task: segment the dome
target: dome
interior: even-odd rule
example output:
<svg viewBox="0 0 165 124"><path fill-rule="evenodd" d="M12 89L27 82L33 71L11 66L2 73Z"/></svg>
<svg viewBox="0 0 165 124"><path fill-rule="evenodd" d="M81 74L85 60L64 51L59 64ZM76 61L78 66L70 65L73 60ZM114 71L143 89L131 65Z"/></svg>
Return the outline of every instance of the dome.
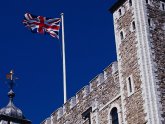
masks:
<svg viewBox="0 0 165 124"><path fill-rule="evenodd" d="M13 91L11 89L9 93L8 94L8 95L10 99L9 102L7 106L1 109L0 108L0 113L4 115L10 116L15 118L24 119L25 117L23 115L22 111L13 104L13 98L15 95Z"/></svg>
<svg viewBox="0 0 165 124"><path fill-rule="evenodd" d="M23 119L24 117L22 111L16 107L15 106L12 102L13 101L10 101L7 106L1 109L0 112L1 114L13 117Z"/></svg>

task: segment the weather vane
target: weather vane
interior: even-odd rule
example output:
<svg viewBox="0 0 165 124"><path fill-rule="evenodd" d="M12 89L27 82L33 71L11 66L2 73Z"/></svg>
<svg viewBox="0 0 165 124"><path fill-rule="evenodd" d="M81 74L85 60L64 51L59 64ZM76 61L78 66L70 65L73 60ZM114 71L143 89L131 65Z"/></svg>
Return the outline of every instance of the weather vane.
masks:
<svg viewBox="0 0 165 124"><path fill-rule="evenodd" d="M19 79L18 78L14 77L14 71L12 70L11 69L10 73L6 74L6 79L11 81L8 82L9 84L10 89L13 89L15 82L14 84L15 79Z"/></svg>

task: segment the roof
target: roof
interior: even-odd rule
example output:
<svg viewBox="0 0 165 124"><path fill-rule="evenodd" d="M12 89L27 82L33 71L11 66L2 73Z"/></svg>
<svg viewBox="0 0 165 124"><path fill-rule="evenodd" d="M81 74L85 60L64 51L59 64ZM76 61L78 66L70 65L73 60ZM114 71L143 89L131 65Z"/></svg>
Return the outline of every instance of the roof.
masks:
<svg viewBox="0 0 165 124"><path fill-rule="evenodd" d="M9 102L7 106L1 109L0 110L0 121L3 120L18 122L22 124L31 124L31 121L27 120L26 119L23 114L21 110L15 106L13 102L13 97L14 99L15 94L12 90L11 88L9 92L8 91Z"/></svg>
<svg viewBox="0 0 165 124"><path fill-rule="evenodd" d="M114 5L110 7L109 11L112 13L114 13L114 11L116 11L120 6L126 2L126 0L118 0ZM165 0L161 0L159 1L165 2Z"/></svg>
<svg viewBox="0 0 165 124"><path fill-rule="evenodd" d="M31 124L31 121L29 120L21 119L9 116L8 115L0 114L0 121L3 121L1 120L5 121L9 121L17 123L21 124L19 123L24 124Z"/></svg>
<svg viewBox="0 0 165 124"><path fill-rule="evenodd" d="M10 100L7 106L1 109L0 108L0 113L5 115L17 118L24 119L25 117L23 115L22 111L14 105L12 101Z"/></svg>
<svg viewBox="0 0 165 124"><path fill-rule="evenodd" d="M9 101L8 105L5 107L1 109L0 108L0 113L6 115L18 118L24 118L22 111L15 106L13 102L13 97L14 99L15 94L12 90L12 88L8 93Z"/></svg>

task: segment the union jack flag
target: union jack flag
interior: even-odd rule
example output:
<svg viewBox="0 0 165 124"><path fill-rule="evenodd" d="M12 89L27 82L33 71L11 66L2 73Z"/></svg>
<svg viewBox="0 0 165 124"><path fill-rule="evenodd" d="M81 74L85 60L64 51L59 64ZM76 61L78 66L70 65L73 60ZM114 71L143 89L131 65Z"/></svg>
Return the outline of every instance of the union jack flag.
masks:
<svg viewBox="0 0 165 124"><path fill-rule="evenodd" d="M41 16L37 16L27 13L26 13L24 18L23 23L25 26L26 27L30 29L33 33L45 34L49 34L53 37L55 37L59 39L59 35L60 23L61 19L59 18L49 18Z"/></svg>

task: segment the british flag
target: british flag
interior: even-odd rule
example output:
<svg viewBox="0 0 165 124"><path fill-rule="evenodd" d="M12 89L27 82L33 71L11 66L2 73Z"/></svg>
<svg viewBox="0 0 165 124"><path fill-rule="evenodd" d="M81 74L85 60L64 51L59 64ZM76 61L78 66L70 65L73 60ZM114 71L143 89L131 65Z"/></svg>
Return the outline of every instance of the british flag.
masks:
<svg viewBox="0 0 165 124"><path fill-rule="evenodd" d="M30 29L33 33L45 34L49 34L53 37L55 37L59 39L59 34L60 24L61 18L49 18L41 16L37 16L27 13L26 13L24 18L23 23L25 26L26 27Z"/></svg>

